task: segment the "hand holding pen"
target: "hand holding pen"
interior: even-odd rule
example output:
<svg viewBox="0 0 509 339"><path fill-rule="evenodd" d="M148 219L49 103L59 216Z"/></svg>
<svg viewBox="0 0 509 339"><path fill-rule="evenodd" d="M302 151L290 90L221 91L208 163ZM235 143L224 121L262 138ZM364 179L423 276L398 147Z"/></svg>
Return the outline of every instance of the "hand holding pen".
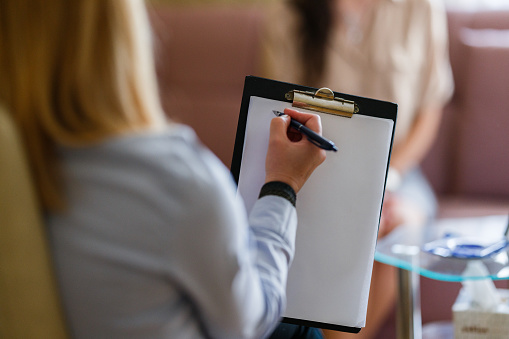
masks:
<svg viewBox="0 0 509 339"><path fill-rule="evenodd" d="M326 150L337 152L337 148L333 142L323 137L298 121L292 118L291 117L290 125L291 127L305 135L310 142L319 147ZM277 116L283 116L286 114L279 111L273 110L273 113Z"/></svg>
<svg viewBox="0 0 509 339"><path fill-rule="evenodd" d="M297 192L299 191L316 167L317 167L326 159L326 153L324 149L317 147L305 139L301 133L291 128L291 120L300 121L303 125L312 130L319 135L321 132L321 125L320 118L317 114L302 113L295 110L287 108L282 116L272 119L270 127L270 134L266 160L266 175L265 182L276 181L281 181L288 184Z"/></svg>

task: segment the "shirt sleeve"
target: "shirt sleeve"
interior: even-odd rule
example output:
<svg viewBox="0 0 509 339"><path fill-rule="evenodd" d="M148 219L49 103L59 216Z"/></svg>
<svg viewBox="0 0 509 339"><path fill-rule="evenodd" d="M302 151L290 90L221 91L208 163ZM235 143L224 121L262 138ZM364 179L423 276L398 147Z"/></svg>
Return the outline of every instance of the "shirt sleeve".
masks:
<svg viewBox="0 0 509 339"><path fill-rule="evenodd" d="M182 246L168 250L171 257L173 275L181 286L185 295L190 299L207 334L214 338L261 338L270 334L277 324L284 311L286 303L286 282L288 269L294 254L297 220L295 207L284 197L269 195L264 196L256 202L248 219L242 200L236 196L234 183L226 169L211 154L195 158L186 170L189 171L189 180L181 181L186 188L182 200L188 202L181 206L177 236Z"/></svg>
<svg viewBox="0 0 509 339"><path fill-rule="evenodd" d="M453 91L453 80L449 57L448 33L446 13L444 6L440 1L432 0L425 1L427 7L422 14L428 18L425 32L428 32L426 62L422 70L422 92L419 107L441 107L451 98Z"/></svg>

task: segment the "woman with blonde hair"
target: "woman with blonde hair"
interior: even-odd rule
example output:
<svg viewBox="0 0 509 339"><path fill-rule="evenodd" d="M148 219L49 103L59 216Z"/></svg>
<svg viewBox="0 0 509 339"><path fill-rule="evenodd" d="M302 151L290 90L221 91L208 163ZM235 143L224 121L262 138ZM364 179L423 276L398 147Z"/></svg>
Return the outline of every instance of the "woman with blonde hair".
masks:
<svg viewBox="0 0 509 339"><path fill-rule="evenodd" d="M284 310L287 270L293 256L296 225L295 196L312 172L325 158L325 153L302 137L289 134L289 116L272 119L266 167L266 182L249 218L235 192L234 184L227 170L213 154L202 146L190 128L166 121L157 96L148 18L143 2L135 0L1 0L0 8L0 102L6 106L23 137L34 179L45 214L58 282L72 335L76 338L224 338L263 337L272 331ZM287 110L287 114L320 133L321 128L318 116Z"/></svg>

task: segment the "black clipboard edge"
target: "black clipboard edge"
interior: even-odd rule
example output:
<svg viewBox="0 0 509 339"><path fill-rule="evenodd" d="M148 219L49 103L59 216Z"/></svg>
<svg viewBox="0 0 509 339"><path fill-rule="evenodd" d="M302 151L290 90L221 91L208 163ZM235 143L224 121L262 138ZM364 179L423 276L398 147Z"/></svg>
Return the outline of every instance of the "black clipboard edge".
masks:
<svg viewBox="0 0 509 339"><path fill-rule="evenodd" d="M314 321L291 318L284 317L282 320L283 323L298 325L323 329L332 330L350 333L360 333L361 328L356 327L352 327L319 322Z"/></svg>
<svg viewBox="0 0 509 339"><path fill-rule="evenodd" d="M240 110L233 154L230 170L235 181L238 185L242 155L244 146L245 133L250 97L254 96L287 102L284 95L291 90L297 90L311 92L315 92L317 88L308 87L254 76L246 76ZM360 97L342 93L334 92L335 96L356 102L359 107L359 112L355 114L391 119L396 125L396 119L397 105L393 103ZM394 140L394 128L392 138ZM392 147L389 156L392 152Z"/></svg>
<svg viewBox="0 0 509 339"><path fill-rule="evenodd" d="M251 96L256 96L269 99L287 102L284 95L291 90L296 90L316 92L317 88L310 87L283 82L252 76L246 76L241 104L234 149L230 171L237 185L239 179L241 167L241 161L244 147L245 133L247 121L248 110ZM336 92L333 95L356 102L360 108L357 114L388 119L393 120L396 127L397 109L397 104L385 101L381 101L374 99L360 97ZM300 319L284 317L282 321L286 323L339 331L350 333L359 333L361 328L345 326ZM391 145L388 157L388 163L385 175L387 177L394 139L394 134L395 128L393 128L391 139ZM385 195L385 182L384 187L384 193L382 197L382 206ZM380 209L379 223L381 216L381 207Z"/></svg>

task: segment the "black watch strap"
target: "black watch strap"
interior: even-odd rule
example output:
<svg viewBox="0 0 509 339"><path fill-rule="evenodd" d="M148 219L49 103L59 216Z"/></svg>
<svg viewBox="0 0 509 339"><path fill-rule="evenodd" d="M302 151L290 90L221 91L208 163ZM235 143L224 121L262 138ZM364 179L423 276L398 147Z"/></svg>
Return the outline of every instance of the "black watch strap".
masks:
<svg viewBox="0 0 509 339"><path fill-rule="evenodd" d="M273 181L274 182L269 182L263 185L260 192L259 198L269 195L274 195L282 197L288 200L294 206L296 206L296 194L293 188L289 185L283 182Z"/></svg>

